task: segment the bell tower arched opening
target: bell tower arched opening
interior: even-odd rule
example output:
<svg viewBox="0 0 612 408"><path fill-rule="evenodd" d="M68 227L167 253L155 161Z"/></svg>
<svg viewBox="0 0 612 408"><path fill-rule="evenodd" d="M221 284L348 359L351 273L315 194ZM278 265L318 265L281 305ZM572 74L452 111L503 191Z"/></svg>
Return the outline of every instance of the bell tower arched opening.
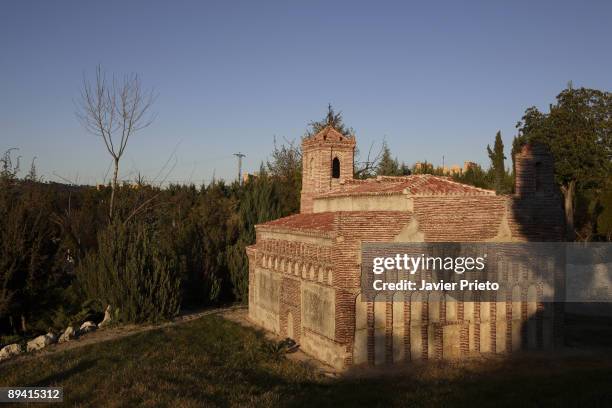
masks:
<svg viewBox="0 0 612 408"><path fill-rule="evenodd" d="M341 178L340 177L340 161L336 156L332 161L332 178L337 179Z"/></svg>

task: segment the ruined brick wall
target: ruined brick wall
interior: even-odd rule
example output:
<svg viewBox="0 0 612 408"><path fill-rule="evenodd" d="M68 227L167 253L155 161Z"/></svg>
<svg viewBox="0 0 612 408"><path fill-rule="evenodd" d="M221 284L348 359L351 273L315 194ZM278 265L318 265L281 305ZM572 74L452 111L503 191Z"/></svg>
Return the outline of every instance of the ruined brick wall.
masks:
<svg viewBox="0 0 612 408"><path fill-rule="evenodd" d="M552 156L546 147L540 144L527 144L522 147L520 152L515 157L515 169L516 173L515 188L516 194L520 196L529 195L538 193L545 194L554 194L556 189L554 178L554 164Z"/></svg>
<svg viewBox="0 0 612 408"><path fill-rule="evenodd" d="M515 200L513 204L514 223L512 227L515 234L524 236L527 241L535 241L564 240L565 220L560 193L555 182L553 157L547 147L541 144L528 144L523 146L520 151L515 157L515 169L516 173L515 186ZM554 342L558 345L562 343L562 336L564 321L564 303L556 303L547 305L554 308ZM556 283L556 289L565 292L565 279L559 278Z"/></svg>

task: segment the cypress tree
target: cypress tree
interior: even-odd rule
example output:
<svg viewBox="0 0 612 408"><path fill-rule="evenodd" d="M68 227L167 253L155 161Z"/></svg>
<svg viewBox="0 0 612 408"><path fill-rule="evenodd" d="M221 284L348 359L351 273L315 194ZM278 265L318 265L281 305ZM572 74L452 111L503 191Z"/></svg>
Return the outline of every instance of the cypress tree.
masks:
<svg viewBox="0 0 612 408"><path fill-rule="evenodd" d="M383 142L383 153L380 161L377 167L376 175L387 176L397 176L401 174L400 167L397 160L392 158L390 150L386 142Z"/></svg>
<svg viewBox="0 0 612 408"><path fill-rule="evenodd" d="M488 144L487 149L488 155L491 161L491 166L493 171L494 179L494 185L495 191L499 194L505 192L504 184L505 176L505 172L504 161L506 158L504 155L504 147L500 131L498 131L496 135L493 149L492 150Z"/></svg>
<svg viewBox="0 0 612 408"><path fill-rule="evenodd" d="M152 228L144 224L123 224L115 221L99 234L97 252L90 252L76 270L78 288L87 300L96 301L102 309L108 304L117 309L120 320L126 322L136 322L153 321L172 317L178 314L181 305L180 288L180 277L177 258L172 254L164 253L157 244L158 238Z"/></svg>

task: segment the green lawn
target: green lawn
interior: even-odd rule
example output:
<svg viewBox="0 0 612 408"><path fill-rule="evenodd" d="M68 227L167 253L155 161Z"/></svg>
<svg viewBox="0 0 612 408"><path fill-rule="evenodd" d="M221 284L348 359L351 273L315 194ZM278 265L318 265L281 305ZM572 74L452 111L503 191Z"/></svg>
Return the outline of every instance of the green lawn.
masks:
<svg viewBox="0 0 612 408"><path fill-rule="evenodd" d="M486 363L432 364L403 372L376 377L351 375L337 381L320 377L310 368L276 355L260 333L212 315L195 321L135 335L125 338L25 360L0 365L0 386L63 386L65 399L70 405L89 406L291 406L484 406L612 406L612 359L589 357L576 358L524 357L507 361L497 360Z"/></svg>

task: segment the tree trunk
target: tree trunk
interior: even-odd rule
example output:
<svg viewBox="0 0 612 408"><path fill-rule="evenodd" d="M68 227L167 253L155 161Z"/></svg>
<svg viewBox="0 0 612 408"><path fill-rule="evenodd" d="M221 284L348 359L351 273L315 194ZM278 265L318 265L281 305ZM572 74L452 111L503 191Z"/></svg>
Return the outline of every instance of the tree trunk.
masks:
<svg viewBox="0 0 612 408"><path fill-rule="evenodd" d="M114 159L114 168L112 186L109 209L109 219L112 223L114 212L114 206L115 196L117 188L117 183L118 173L119 163L118 159Z"/></svg>
<svg viewBox="0 0 612 408"><path fill-rule="evenodd" d="M27 328L26 319L24 315L21 315L21 327L22 333L23 333L27 332Z"/></svg>
<svg viewBox="0 0 612 408"><path fill-rule="evenodd" d="M566 239L569 241L575 241L574 216L574 201L576 181L572 180L566 185L561 186L561 190L563 194L564 198L565 221L566 225Z"/></svg>

